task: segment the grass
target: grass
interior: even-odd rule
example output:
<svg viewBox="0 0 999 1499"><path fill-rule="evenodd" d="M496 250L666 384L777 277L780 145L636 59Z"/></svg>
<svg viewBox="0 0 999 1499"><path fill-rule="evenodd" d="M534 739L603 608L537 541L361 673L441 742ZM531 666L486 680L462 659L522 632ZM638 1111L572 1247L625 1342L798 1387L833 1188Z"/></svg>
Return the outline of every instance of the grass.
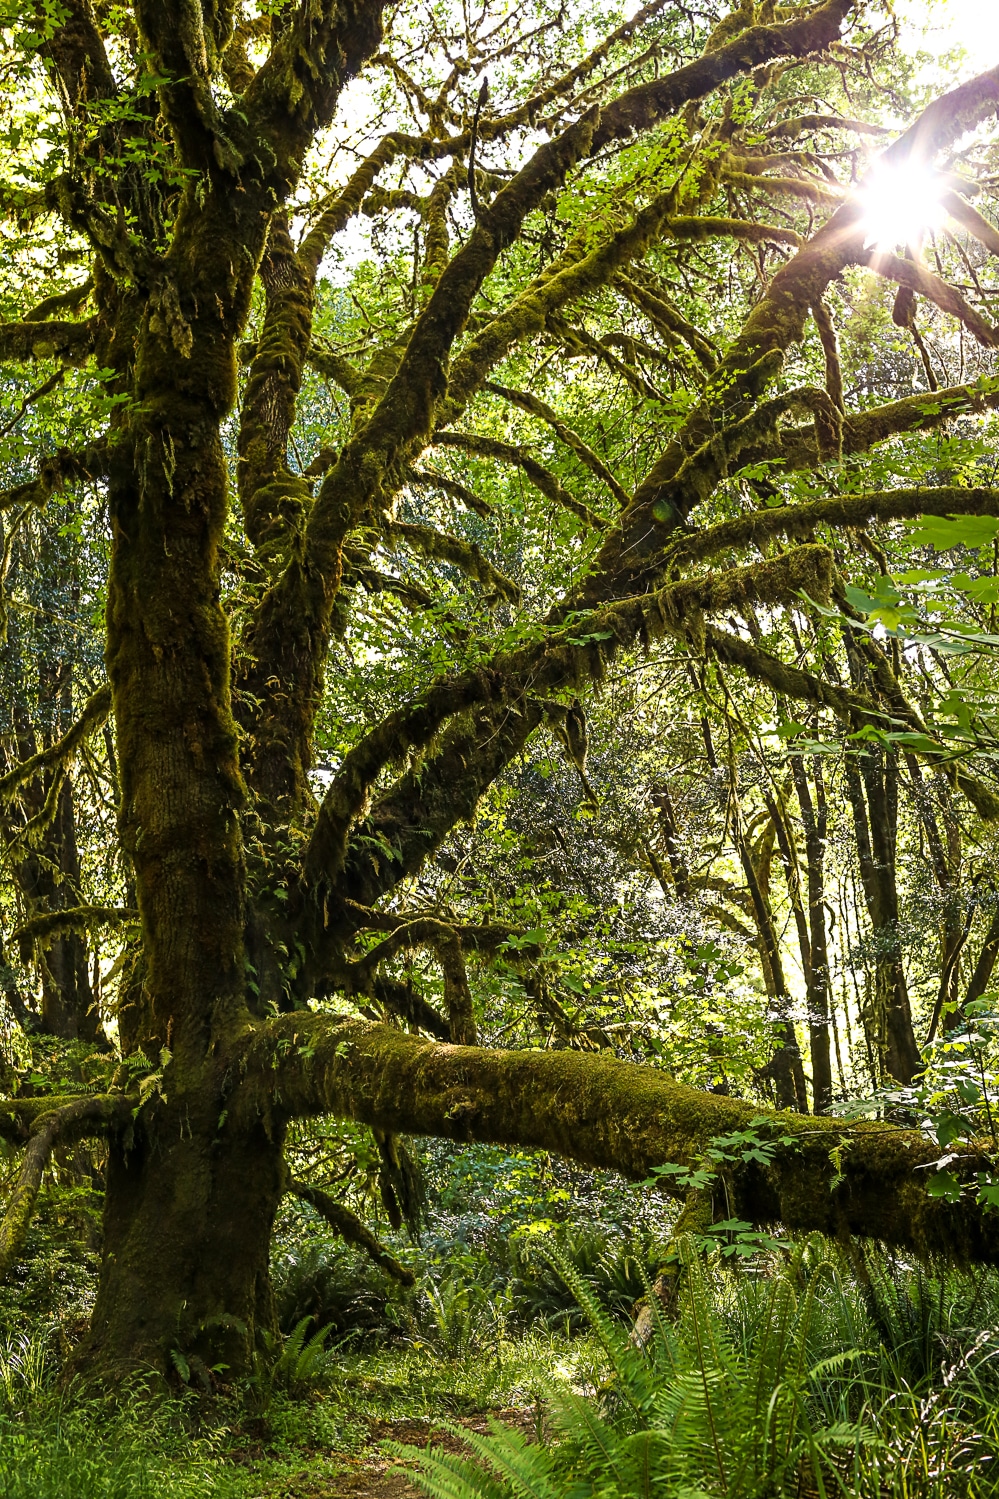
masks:
<svg viewBox="0 0 999 1499"><path fill-rule="evenodd" d="M429 1341L397 1345L370 1352L330 1349L308 1388L283 1389L279 1381L255 1379L239 1390L204 1399L191 1390L163 1399L138 1386L113 1400L86 1397L78 1390L58 1388L56 1365L43 1338L19 1338L0 1348L0 1499L254 1499L264 1494L273 1499L295 1492L307 1468L311 1492L337 1494L336 1478L365 1449L373 1425L388 1420L441 1422L484 1410L541 1404L565 1378L585 1377L596 1355L592 1340L540 1331L451 1357Z"/></svg>

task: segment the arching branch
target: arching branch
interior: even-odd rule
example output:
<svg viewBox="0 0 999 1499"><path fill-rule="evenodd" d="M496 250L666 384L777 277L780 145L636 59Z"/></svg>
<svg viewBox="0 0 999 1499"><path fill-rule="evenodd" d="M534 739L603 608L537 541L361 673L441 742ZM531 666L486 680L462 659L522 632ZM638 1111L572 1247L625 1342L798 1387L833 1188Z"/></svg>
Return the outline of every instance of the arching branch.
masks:
<svg viewBox="0 0 999 1499"><path fill-rule="evenodd" d="M62 738L52 745L19 764L0 778L0 799L9 799L22 784L41 771L57 766L65 766L85 740L103 725L111 712L111 688L105 684L88 700L78 721Z"/></svg>
<svg viewBox="0 0 999 1499"><path fill-rule="evenodd" d="M631 502L631 497L604 462L567 423L563 421L547 403L530 393L512 389L494 382L486 382L485 389L499 396L544 421L581 461L610 491L621 506L626 508Z"/></svg>
<svg viewBox="0 0 999 1499"><path fill-rule="evenodd" d="M108 1094L79 1098L60 1105L56 1100L39 1101L48 1104L47 1110L38 1113L31 1126L21 1170L0 1224L0 1280L4 1277L17 1257L30 1224L45 1168L56 1144L101 1133L114 1126L128 1123L138 1099L121 1094Z"/></svg>
<svg viewBox="0 0 999 1499"><path fill-rule="evenodd" d="M461 431L444 431L434 434L433 442L436 447L454 447L480 456L492 458L519 467L530 481L544 496L576 516L592 529L605 530L607 523L583 502L578 500L567 491L555 475L537 460L523 447L481 434Z"/></svg>
<svg viewBox="0 0 999 1499"><path fill-rule="evenodd" d="M415 1285L415 1276L392 1256L356 1215L326 1192L297 1178L289 1178L287 1190L310 1205L341 1238L363 1250L373 1262L404 1286Z"/></svg>

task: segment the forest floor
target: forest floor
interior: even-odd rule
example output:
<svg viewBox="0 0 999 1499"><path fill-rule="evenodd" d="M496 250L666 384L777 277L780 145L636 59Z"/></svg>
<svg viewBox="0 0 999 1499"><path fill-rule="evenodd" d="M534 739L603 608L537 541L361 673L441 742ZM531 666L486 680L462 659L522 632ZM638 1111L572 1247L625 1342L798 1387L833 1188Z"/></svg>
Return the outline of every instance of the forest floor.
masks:
<svg viewBox="0 0 999 1499"><path fill-rule="evenodd" d="M278 1484L261 1491L260 1499L419 1499L418 1492L408 1480L405 1468L397 1459L379 1451L379 1443L388 1442L424 1448L432 1444L449 1452L460 1453L463 1444L456 1428L484 1434L488 1433L490 1420L498 1420L515 1427L530 1440L537 1434L538 1409L510 1408L457 1418L443 1425L433 1420L407 1418L377 1420L372 1425L368 1446L359 1453L342 1458L342 1470L330 1474L329 1466L338 1466L335 1455L322 1465L328 1471L321 1473L307 1467L294 1475L282 1477Z"/></svg>

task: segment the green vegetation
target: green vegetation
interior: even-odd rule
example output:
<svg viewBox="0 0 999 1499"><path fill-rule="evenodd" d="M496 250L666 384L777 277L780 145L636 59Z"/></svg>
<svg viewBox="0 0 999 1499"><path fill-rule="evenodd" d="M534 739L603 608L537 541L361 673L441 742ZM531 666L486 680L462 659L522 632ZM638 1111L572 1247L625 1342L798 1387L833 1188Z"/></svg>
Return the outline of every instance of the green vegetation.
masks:
<svg viewBox="0 0 999 1499"><path fill-rule="evenodd" d="M999 1218L999 69L928 59L889 0L611 0L597 8L563 0L0 0L0 1495L394 1493L413 1483L440 1499L771 1499L995 1493Z"/></svg>

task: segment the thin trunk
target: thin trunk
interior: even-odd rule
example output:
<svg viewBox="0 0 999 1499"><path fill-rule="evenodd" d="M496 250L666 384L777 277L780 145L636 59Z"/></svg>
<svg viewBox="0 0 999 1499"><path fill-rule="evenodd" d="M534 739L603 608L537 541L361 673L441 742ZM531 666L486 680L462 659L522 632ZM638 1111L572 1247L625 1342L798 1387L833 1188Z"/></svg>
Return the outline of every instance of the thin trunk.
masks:
<svg viewBox="0 0 999 1499"><path fill-rule="evenodd" d="M772 1025L778 1046L766 1069L766 1075L773 1079L778 1106L807 1113L807 1089L798 1041L791 1015L792 1002L785 978L768 896L761 886L742 824L734 772L730 779L730 809L735 847L745 876L758 933L764 978L773 1009ZM701 715L700 725L709 765L717 771L718 765L710 725L706 716Z"/></svg>
<svg viewBox="0 0 999 1499"><path fill-rule="evenodd" d="M874 948L873 999L869 1020L871 1045L879 1060L879 1069L901 1083L910 1083L923 1064L913 1029L898 932L899 907L895 874L895 835L897 779L892 756L876 756L873 751L846 755L846 780L857 842L859 868L872 928L871 940Z"/></svg>
<svg viewBox="0 0 999 1499"><path fill-rule="evenodd" d="M831 1001L828 948L826 927L824 861L828 822L828 810L821 767L816 759L812 763L815 791L814 801L803 757L793 756L791 766L804 830L810 963L806 974L810 1049L815 1113L825 1115L831 1108L833 1095L830 1045Z"/></svg>

